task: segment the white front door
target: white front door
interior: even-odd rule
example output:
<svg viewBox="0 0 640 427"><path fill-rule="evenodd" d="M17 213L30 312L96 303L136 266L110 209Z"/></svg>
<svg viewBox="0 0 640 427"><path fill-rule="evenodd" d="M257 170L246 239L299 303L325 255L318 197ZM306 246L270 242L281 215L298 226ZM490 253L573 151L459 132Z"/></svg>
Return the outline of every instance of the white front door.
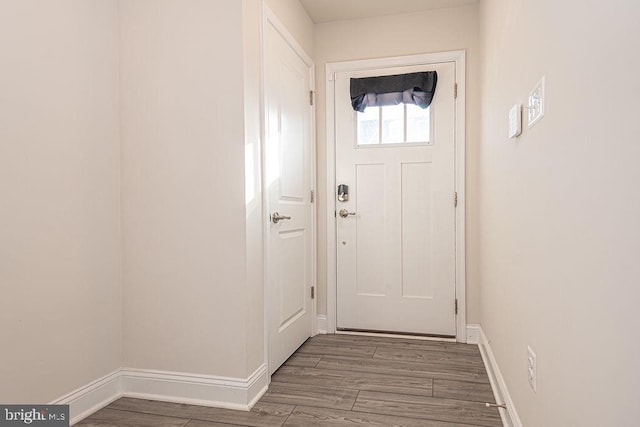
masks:
<svg viewBox="0 0 640 427"><path fill-rule="evenodd" d="M310 195L312 182L311 175L312 111L309 101L311 68L268 21L265 28L265 159L265 184L268 198L266 207L270 217L267 227L267 312L269 335L269 368L271 374L311 335L312 238L312 213Z"/></svg>
<svg viewBox="0 0 640 427"><path fill-rule="evenodd" d="M348 185L349 201L339 201L336 190L337 252L337 329L398 332L450 336L456 336L455 293L455 239L454 174L455 62L439 64L338 73L335 77L336 184ZM432 70L438 73L436 92L431 106L425 111L416 106L368 107L364 113L356 113L351 107L349 94L350 78L378 76Z"/></svg>

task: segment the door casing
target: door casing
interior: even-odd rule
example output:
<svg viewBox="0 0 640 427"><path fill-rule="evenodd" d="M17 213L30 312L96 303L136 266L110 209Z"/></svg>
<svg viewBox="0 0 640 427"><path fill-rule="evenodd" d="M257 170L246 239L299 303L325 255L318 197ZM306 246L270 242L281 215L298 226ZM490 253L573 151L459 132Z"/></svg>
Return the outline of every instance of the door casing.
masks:
<svg viewBox="0 0 640 427"><path fill-rule="evenodd" d="M466 343L466 305L465 214L465 131L466 127L465 108L465 50L452 51L406 56L328 63L326 67L327 83L326 87L327 177L327 210L326 214L327 264L327 333L336 333L337 258L336 224L336 204L335 200L336 182L335 176L336 166L335 98L334 83L335 72L356 71L384 68L435 64L445 62L455 62L455 79L457 86L457 94L455 105L455 127L454 131L455 149L455 189L458 201L455 216L455 289L458 306L458 313L456 317L456 341Z"/></svg>

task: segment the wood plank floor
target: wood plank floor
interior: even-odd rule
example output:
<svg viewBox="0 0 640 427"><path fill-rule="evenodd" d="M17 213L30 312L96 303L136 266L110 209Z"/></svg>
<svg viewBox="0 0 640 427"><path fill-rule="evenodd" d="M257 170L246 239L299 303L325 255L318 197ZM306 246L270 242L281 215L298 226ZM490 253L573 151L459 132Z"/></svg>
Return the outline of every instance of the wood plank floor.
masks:
<svg viewBox="0 0 640 427"><path fill-rule="evenodd" d="M494 397L477 346L454 343L394 338L345 335L320 335L310 339L274 374L268 391L251 411L247 412L127 398L120 399L78 424L87 427L137 426L182 427L250 426L255 427L301 427L314 426L341 427L346 426L407 427L502 426L497 408L485 408L485 402L494 402Z"/></svg>

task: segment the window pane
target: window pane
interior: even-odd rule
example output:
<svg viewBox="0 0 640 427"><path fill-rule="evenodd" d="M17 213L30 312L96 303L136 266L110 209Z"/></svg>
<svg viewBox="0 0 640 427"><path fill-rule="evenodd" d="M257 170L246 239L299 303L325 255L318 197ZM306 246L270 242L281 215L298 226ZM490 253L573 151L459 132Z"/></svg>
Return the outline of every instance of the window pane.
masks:
<svg viewBox="0 0 640 427"><path fill-rule="evenodd" d="M357 145L363 145L378 144L380 140L379 135L379 111L380 107L367 107L364 112L357 112Z"/></svg>
<svg viewBox="0 0 640 427"><path fill-rule="evenodd" d="M407 131L406 142L429 142L430 138L430 108L422 109L415 105L407 105Z"/></svg>
<svg viewBox="0 0 640 427"><path fill-rule="evenodd" d="M404 104L398 104L400 105L386 106L382 107L382 143L399 143L404 142Z"/></svg>

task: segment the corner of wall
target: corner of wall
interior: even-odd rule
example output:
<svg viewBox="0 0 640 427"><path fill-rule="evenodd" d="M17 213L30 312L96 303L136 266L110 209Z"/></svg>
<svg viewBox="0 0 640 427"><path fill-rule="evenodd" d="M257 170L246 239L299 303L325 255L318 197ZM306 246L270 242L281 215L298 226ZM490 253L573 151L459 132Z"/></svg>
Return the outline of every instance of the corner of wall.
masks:
<svg viewBox="0 0 640 427"><path fill-rule="evenodd" d="M262 69L262 36L263 2L259 0L243 0L243 39L244 95L244 135L245 157L244 171L245 189L245 224L247 300L246 309L246 369L248 374L266 362L264 300L264 249L262 171L263 106Z"/></svg>
<svg viewBox="0 0 640 427"><path fill-rule="evenodd" d="M123 368L89 383L54 401L49 404L70 405L70 426L77 423L122 397L127 397L204 406L249 411L267 390L269 377L267 368L264 364L246 378L231 378Z"/></svg>
<svg viewBox="0 0 640 427"><path fill-rule="evenodd" d="M467 327L467 343L478 345L485 368L487 372L494 395L497 404L506 404L506 409L499 409L502 422L505 427L522 427L517 411L494 355L490 342L487 338L480 324L469 324Z"/></svg>

